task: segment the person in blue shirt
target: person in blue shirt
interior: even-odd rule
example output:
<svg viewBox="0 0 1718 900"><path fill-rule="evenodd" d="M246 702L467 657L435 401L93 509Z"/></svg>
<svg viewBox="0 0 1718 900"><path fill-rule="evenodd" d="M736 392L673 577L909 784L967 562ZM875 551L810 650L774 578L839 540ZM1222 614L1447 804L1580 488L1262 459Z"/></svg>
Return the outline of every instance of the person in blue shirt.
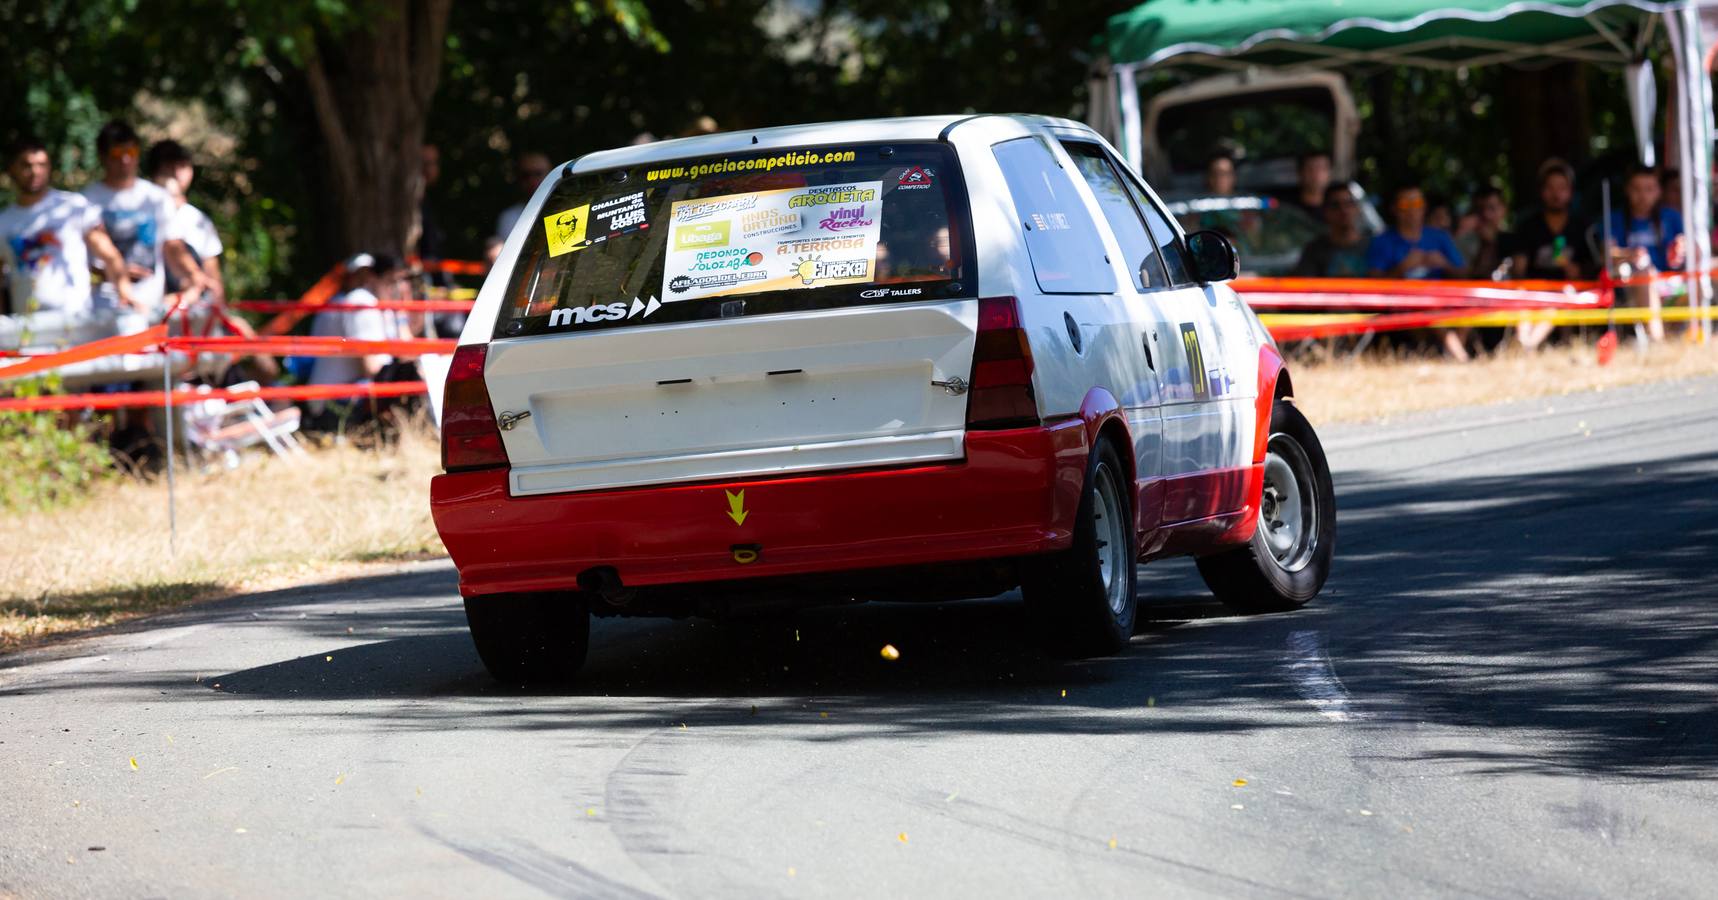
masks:
<svg viewBox="0 0 1718 900"><path fill-rule="evenodd" d="M1636 167L1630 171L1625 184L1625 208L1613 211L1606 229L1612 246L1612 264L1618 266L1617 275L1621 277L1648 275L1681 269L1683 265L1684 243L1684 224L1679 211L1664 205L1660 179L1652 168ZM1636 302L1644 298L1651 311L1651 318L1647 324L1649 336L1655 341L1664 339L1664 329L1659 311L1661 307L1659 286L1656 281L1641 285L1631 285L1627 290L1628 298Z"/></svg>
<svg viewBox="0 0 1718 900"><path fill-rule="evenodd" d="M1412 183L1399 186L1392 195L1393 227L1374 237L1367 248L1366 261L1368 269L1373 276L1418 280L1457 277L1464 270L1465 262L1451 235L1443 229L1427 225L1427 200L1421 188ZM1465 362L1471 357L1465 346L1469 331L1460 329L1441 329L1440 338L1446 354L1456 361Z"/></svg>
<svg viewBox="0 0 1718 900"><path fill-rule="evenodd" d="M1459 273L1464 266L1464 260L1452 237L1445 230L1425 225L1427 206L1425 195L1419 186L1410 184L1400 187L1394 192L1392 206L1394 212L1393 227L1373 238L1367 250L1367 265L1374 276L1414 279L1447 278Z"/></svg>

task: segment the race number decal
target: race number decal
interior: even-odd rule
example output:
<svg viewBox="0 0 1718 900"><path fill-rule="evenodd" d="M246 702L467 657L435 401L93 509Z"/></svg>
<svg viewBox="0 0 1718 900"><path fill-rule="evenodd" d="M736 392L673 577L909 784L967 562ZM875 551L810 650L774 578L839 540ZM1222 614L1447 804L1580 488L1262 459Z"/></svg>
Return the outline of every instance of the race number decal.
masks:
<svg viewBox="0 0 1718 900"><path fill-rule="evenodd" d="M1210 384L1204 362L1200 343L1194 323L1181 323L1179 327L1188 363L1190 384L1195 399L1208 399L1210 395Z"/></svg>

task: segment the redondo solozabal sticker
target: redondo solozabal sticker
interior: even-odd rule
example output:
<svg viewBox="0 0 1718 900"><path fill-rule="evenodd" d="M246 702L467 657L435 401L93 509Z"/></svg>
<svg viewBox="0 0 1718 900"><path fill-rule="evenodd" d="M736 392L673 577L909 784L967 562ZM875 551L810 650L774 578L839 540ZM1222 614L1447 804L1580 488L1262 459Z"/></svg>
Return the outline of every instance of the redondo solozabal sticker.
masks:
<svg viewBox="0 0 1718 900"><path fill-rule="evenodd" d="M869 282L875 278L875 261L881 223L881 182L873 181L774 190L676 202L671 205L662 297L667 303L708 297Z"/></svg>

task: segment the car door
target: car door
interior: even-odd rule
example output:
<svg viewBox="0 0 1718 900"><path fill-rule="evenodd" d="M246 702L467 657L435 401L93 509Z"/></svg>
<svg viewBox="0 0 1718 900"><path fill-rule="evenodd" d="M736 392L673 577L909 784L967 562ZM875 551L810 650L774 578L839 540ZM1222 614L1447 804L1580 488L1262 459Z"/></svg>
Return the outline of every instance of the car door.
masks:
<svg viewBox="0 0 1718 900"><path fill-rule="evenodd" d="M1141 486L1156 477L1160 466L1158 392L1139 343L1139 325L1120 271L1121 251L1093 205L1076 163L1050 138L1032 136L996 143L992 148L1010 192L1039 295L1020 305L1034 351L1035 373L1041 389L1041 407L1047 416L1077 412L1091 388L1105 388L1121 407L1129 427L1137 479ZM1141 524L1147 528L1155 523L1153 512L1141 504Z"/></svg>
<svg viewBox="0 0 1718 900"><path fill-rule="evenodd" d="M1166 394L1168 363L1162 341L1171 330L1150 295L1174 289L1159 246L1116 163L1098 143L1077 135L1062 135L1059 140L1088 187L1116 244L1125 279L1116 299L1126 314L1126 335L1116 342L1133 364L1125 368L1131 379L1122 400L1128 411L1130 425L1137 423L1154 436L1149 447L1136 458L1140 479L1147 489L1141 492L1141 526L1148 531L1161 522L1162 507L1161 480L1166 473L1162 436L1162 409Z"/></svg>
<svg viewBox="0 0 1718 900"><path fill-rule="evenodd" d="M1163 383L1163 522L1170 525L1232 512L1245 504L1241 488L1245 468L1251 461L1253 383L1234 368L1233 342L1253 340L1242 316L1232 316L1226 305L1239 300L1221 285L1200 284L1193 276L1183 237L1156 199L1130 170L1120 167L1131 198L1140 210L1157 245L1170 282L1168 288L1144 295L1157 337Z"/></svg>

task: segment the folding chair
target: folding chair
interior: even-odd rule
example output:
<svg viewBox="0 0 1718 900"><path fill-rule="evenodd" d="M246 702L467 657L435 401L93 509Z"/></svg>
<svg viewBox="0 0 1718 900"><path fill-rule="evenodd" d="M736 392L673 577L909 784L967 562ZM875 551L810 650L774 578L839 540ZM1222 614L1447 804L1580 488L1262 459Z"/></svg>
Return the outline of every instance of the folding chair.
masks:
<svg viewBox="0 0 1718 900"><path fill-rule="evenodd" d="M293 407L278 411L272 410L259 397L246 400L203 399L187 405L184 418L186 441L204 456L219 456L228 470L240 464L239 450L259 444L265 445L278 457L289 459L307 455L296 435L300 425L300 409ZM255 382L243 382L228 388L229 392L255 391L260 386ZM205 394L211 390L206 386L199 390Z"/></svg>

